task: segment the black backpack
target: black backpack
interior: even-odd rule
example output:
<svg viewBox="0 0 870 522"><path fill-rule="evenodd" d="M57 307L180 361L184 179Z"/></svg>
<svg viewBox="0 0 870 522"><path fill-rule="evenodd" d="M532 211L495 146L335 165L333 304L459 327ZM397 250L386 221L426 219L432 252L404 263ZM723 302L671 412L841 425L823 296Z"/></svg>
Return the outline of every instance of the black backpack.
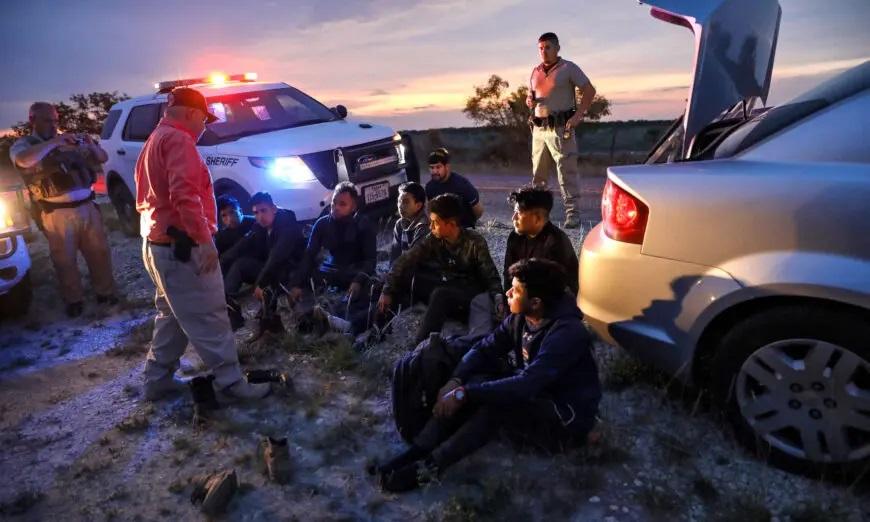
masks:
<svg viewBox="0 0 870 522"><path fill-rule="evenodd" d="M394 418L398 432L405 441L410 442L422 429L431 416L433 408L437 400L437 392L449 379L462 358L481 337L470 338L463 336L452 336L445 338L434 332L430 337L419 344L413 352L407 354L399 360L393 372L392 385L392 404Z"/></svg>

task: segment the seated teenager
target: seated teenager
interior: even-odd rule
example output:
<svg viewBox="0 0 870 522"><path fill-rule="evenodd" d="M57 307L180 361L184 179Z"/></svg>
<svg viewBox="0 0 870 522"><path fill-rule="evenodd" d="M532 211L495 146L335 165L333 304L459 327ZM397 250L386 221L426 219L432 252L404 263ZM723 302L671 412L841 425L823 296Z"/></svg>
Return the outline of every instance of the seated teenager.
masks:
<svg viewBox="0 0 870 522"><path fill-rule="evenodd" d="M478 220L482 217L484 210L478 191L468 179L451 170L450 155L446 148L439 148L432 152L428 159L431 179L426 185L426 195L431 200L440 195L449 193L456 194L462 202L462 213L460 222L463 227L474 228Z"/></svg>
<svg viewBox="0 0 870 522"><path fill-rule="evenodd" d="M428 306L415 338L415 344L423 340L432 332L440 332L448 316L464 321L472 308L472 301L479 293L488 306L484 307L481 319L491 326L492 310L499 314L503 313L504 305L500 278L493 262L485 238L475 231L463 228L461 224L463 209L461 199L453 194L444 194L430 201L429 214L431 234L421 240L394 262L388 275L377 308L383 315L394 303L426 301ZM469 330L478 330L478 318L469 318ZM484 326L480 333L488 332L488 328Z"/></svg>
<svg viewBox="0 0 870 522"><path fill-rule="evenodd" d="M375 272L377 260L376 239L376 227L366 216L358 212L359 204L359 194L355 186L348 182L341 182L334 188L330 212L316 221L314 225L298 271L294 278L290 297L293 302L298 301L303 293L303 288L310 289L312 280L317 287L324 284L347 292L347 299L354 302L368 292L371 278ZM320 265L316 267L316 261L321 251L326 251L326 256Z"/></svg>
<svg viewBox="0 0 870 522"><path fill-rule="evenodd" d="M427 196L423 186L415 182L407 182L399 186L397 205L399 217L394 227L394 241L390 253L390 260L391 264L403 253L429 234L429 223L426 213L426 204Z"/></svg>
<svg viewBox="0 0 870 522"><path fill-rule="evenodd" d="M594 423L601 395L596 365L592 352L592 339L582 322L582 315L573 298L564 291L566 285L562 269L552 261L531 259L522 261L510 267L512 286L507 295L511 314L489 335L474 345L455 369L453 376L441 389L431 418L414 440L410 448L384 465L376 466L382 488L392 492L409 491L438 477L451 465L482 447L502 429L522 443L555 451L573 442L583 442ZM509 361L512 371L504 372L505 360Z"/></svg>
<svg viewBox="0 0 870 522"><path fill-rule="evenodd" d="M511 193L509 200L514 207L513 218L514 229L508 237L504 263L504 291L511 289L511 279L508 268L520 260L534 258L551 260L562 267L566 275L567 286L571 293L576 296L578 291L578 259L571 241L564 231L550 221L550 213L553 207L553 195L547 188L527 185Z"/></svg>
<svg viewBox="0 0 870 522"><path fill-rule="evenodd" d="M254 284L254 295L264 304L260 322L260 330L283 331L280 319L275 313L277 296L281 285L288 281L290 274L301 254L302 240L302 231L293 211L276 207L270 195L261 191L251 198L255 222L251 231L220 257L231 325L235 331L245 324L238 301L239 294L243 283Z"/></svg>
<svg viewBox="0 0 870 522"><path fill-rule="evenodd" d="M217 199L217 208L221 224L221 227L215 235L215 244L218 251L219 255L227 251L249 232L255 221L252 216L244 215L238 201L233 196L223 195Z"/></svg>

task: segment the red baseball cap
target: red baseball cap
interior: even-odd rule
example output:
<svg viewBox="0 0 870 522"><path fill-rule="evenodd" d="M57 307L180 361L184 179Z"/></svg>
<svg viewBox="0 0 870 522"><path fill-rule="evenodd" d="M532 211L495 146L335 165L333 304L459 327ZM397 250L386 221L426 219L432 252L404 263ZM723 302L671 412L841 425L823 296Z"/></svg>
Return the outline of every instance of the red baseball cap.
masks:
<svg viewBox="0 0 870 522"><path fill-rule="evenodd" d="M179 87L172 90L168 95L168 107L180 106L198 109L202 111L207 117L206 124L219 120L216 116L208 111L208 109L205 98L200 92L194 89L185 87Z"/></svg>

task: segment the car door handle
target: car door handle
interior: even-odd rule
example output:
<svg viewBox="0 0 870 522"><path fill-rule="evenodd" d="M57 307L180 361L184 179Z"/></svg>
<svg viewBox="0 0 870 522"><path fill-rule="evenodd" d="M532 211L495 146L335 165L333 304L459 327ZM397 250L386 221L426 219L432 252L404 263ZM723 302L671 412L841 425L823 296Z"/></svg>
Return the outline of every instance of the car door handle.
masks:
<svg viewBox="0 0 870 522"><path fill-rule="evenodd" d="M122 155L122 156L126 154L126 151L123 149L119 149L116 151L118 155Z"/></svg>

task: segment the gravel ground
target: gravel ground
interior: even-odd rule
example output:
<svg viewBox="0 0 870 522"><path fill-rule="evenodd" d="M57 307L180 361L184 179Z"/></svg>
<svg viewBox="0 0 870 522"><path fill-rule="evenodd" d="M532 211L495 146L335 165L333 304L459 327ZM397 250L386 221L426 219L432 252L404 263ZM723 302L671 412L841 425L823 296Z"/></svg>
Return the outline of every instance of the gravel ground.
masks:
<svg viewBox="0 0 870 522"><path fill-rule="evenodd" d="M115 273L128 300L119 307L101 309L91 302L83 319L63 319L44 242L40 237L32 244L37 297L29 317L0 325L0 470L8 479L0 483L0 517L19 520L187 520L202 517L189 500L191 478L208 471L234 467L242 486L229 507L228 520L771 520L815 520L858 521L870 518L867 484L831 484L791 475L767 466L738 447L729 431L692 391L673 391L663 376L629 359L613 347L597 343L596 354L605 387L601 443L559 455L520 453L499 440L449 470L441 481L417 492L399 496L382 494L363 468L368 461L403 449L390 417L388 375L396 358L403 354L422 310L406 310L397 322L394 334L362 356L356 356L342 338L306 339L296 335L245 345L246 328L238 334L245 367L280 367L292 376L295 386L253 406L230 406L204 426L192 426L190 397L150 404L140 401L141 367L150 332L152 286L141 266L138 241L111 232ZM287 486L269 483L259 464L258 443L263 435L289 436L294 477ZM501 267L510 214L501 191L484 191L485 223L480 230L487 236L497 267ZM595 198L584 204L584 228L568 232L577 247L596 219ZM188 376L198 372L201 362L188 354L182 366Z"/></svg>

